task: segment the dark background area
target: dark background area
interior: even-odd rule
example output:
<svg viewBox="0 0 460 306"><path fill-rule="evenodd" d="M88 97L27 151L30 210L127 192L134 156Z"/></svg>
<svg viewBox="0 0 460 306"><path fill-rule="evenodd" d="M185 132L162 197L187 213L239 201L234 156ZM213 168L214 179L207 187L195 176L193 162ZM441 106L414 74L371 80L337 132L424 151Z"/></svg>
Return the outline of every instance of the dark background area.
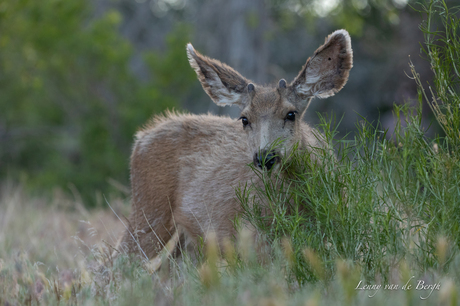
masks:
<svg viewBox="0 0 460 306"><path fill-rule="evenodd" d="M88 1L74 0L10 1L0 0L0 180L19 182L33 192L47 193L62 191L81 195L89 206L103 203L103 195L124 192L129 183L129 157L135 131L155 114L173 108L194 113L211 113L238 117L238 108L219 108L206 96L186 59L185 44L190 41L199 52L227 63L246 77L260 84L276 82L281 78L291 81L327 35L342 27L351 33L354 63L347 86L333 98L313 101L305 120L314 125L320 122L317 113L333 113L341 122L338 136L352 138L356 123L363 118L393 132L395 122L392 112L394 104L416 103L417 93L415 82L407 77L410 59L425 82L431 79L429 64L422 57L419 44L424 39L418 27L423 17L410 7L419 5L405 0L257 0L253 1L237 0L106 0ZM427 127L432 121L428 105L424 117ZM440 132L433 126L429 131L433 135Z"/></svg>

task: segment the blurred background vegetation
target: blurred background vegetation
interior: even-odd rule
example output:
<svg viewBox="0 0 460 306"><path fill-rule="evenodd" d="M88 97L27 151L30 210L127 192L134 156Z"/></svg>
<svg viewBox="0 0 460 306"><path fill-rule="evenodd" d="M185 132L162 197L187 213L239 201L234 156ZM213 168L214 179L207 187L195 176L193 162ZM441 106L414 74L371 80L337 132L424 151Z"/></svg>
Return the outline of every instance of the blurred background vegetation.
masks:
<svg viewBox="0 0 460 306"><path fill-rule="evenodd" d="M319 122L317 112L333 112L343 120L339 128L342 137L354 129L359 114L371 122L379 122L392 133L395 123L392 113L393 105L417 99L416 83L407 77L409 54L424 83L431 78L429 63L422 59L418 42L424 39L418 28L421 18L406 0L234 0L41 0L0 0L0 180L18 181L32 192L49 193L54 189L81 194L86 205L93 206L102 202L102 194L122 193L129 182L129 158L134 132L154 114L172 108L198 113L209 112L236 117L238 109L219 108L205 95L188 64L184 45L190 40L197 50L229 64L256 83L276 82L281 78L292 80L306 60L333 29L344 28L351 32L354 55L354 66L347 86L335 98L315 101L305 119L315 124ZM427 127L432 119L425 117Z"/></svg>

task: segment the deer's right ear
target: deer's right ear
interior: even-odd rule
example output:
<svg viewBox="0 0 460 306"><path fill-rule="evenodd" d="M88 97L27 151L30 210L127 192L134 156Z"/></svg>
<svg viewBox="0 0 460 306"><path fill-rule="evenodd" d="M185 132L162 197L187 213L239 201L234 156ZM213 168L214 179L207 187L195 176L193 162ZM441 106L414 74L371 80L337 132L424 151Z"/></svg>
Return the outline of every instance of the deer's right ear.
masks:
<svg viewBox="0 0 460 306"><path fill-rule="evenodd" d="M248 92L248 86L250 82L229 66L217 60L209 58L196 51L190 43L187 46L187 55L191 66L195 71L202 86L205 91L216 104L220 106L233 105L237 105L242 108L245 106L249 97Z"/></svg>

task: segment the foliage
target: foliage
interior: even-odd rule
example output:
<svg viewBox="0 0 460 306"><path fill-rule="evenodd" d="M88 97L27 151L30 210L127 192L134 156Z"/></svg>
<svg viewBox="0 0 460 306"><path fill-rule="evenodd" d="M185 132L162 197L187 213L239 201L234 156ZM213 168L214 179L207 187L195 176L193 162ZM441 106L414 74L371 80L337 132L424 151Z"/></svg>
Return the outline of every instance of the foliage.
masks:
<svg viewBox="0 0 460 306"><path fill-rule="evenodd" d="M282 28L288 29L294 26L293 14L303 16L307 24L311 24L318 18L324 18L330 21L337 28L345 28L353 36L362 36L366 30L375 33L379 33L379 40L388 38L393 32L392 27L399 23L399 13L410 1L390 1L384 0L380 1L358 0L326 1L304 0L269 0L268 3L271 8L271 12L274 17ZM315 31L315 27L310 27L310 31Z"/></svg>
<svg viewBox="0 0 460 306"><path fill-rule="evenodd" d="M460 19L458 15L460 11L460 6L450 8L445 1L431 1L426 8L422 5L422 12L426 14L427 20L421 24L420 28L425 37L425 44L422 49L430 63L432 71L435 75L434 82L434 90L429 86L432 98L430 100L425 92L420 76L416 73L413 66L411 66L414 78L419 88L419 93L423 96L435 115L446 136L446 140L450 143L451 149L458 149L460 142L460 29ZM437 29L433 29L436 25Z"/></svg>
<svg viewBox="0 0 460 306"><path fill-rule="evenodd" d="M422 93L417 107L395 106L397 128L390 141L385 132L364 120L358 124L355 138L351 141L341 140L335 141L337 154L334 158L327 149L317 148L293 156L282 166L289 174L287 178L274 177L258 172L264 183L262 187L247 187L238 190L238 196L244 207L243 217L268 237L269 241L273 243L287 236L292 240L296 264L292 266L292 275L301 285L319 278L307 263L304 254L306 249L315 250L326 268L328 278L335 276L334 261L339 258L352 261L360 266L364 277L371 280L382 276L386 281L390 276L390 266L410 258L416 270L432 269L439 270L448 269L450 263L460 246L460 166L458 146L459 123L458 110L458 80L457 73L459 45L449 40L428 35L426 44L434 72L437 91L443 103L442 107L436 103L431 106L437 113L437 118L446 131L446 138L427 139L422 124ZM457 33L460 27L455 16L450 14L446 7L442 7L441 15L447 28L444 33ZM336 123L323 117L321 127L327 141L331 146L336 135ZM439 237L443 237L452 245L441 261L436 247ZM260 209L262 202L270 206L268 213ZM437 2L429 7L429 17L433 13L431 9L438 6ZM424 89L417 78L420 90ZM445 58L449 53L452 59Z"/></svg>
<svg viewBox="0 0 460 306"><path fill-rule="evenodd" d="M190 70L183 50L189 33L181 24L168 36L167 53L149 52L146 56L152 78L143 84L129 69L133 49L128 41L120 36L117 29L122 17L116 12L109 11L100 16L94 16L88 1L71 1L49 0L39 2L25 0L21 1L1 1L0 6L0 87L0 174L2 178L19 179L34 190L40 190L58 186L66 190L73 185L83 194L87 203L94 198L94 191L108 191L107 179L111 178L124 183L128 181L128 161L134 131L154 113L179 105L193 80L193 71ZM182 71L181 78L171 79L171 73L178 70Z"/></svg>

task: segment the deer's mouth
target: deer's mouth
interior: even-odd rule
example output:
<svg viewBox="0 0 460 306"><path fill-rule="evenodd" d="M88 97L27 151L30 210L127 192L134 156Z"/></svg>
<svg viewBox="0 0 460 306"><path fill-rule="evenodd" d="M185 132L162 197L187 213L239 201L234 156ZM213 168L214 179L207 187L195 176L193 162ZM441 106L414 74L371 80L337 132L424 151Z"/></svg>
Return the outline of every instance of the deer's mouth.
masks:
<svg viewBox="0 0 460 306"><path fill-rule="evenodd" d="M280 154L275 151L270 151L266 150L259 152L255 153L253 161L255 166L261 169L265 169L270 170L277 162L278 164L281 159L280 158Z"/></svg>

